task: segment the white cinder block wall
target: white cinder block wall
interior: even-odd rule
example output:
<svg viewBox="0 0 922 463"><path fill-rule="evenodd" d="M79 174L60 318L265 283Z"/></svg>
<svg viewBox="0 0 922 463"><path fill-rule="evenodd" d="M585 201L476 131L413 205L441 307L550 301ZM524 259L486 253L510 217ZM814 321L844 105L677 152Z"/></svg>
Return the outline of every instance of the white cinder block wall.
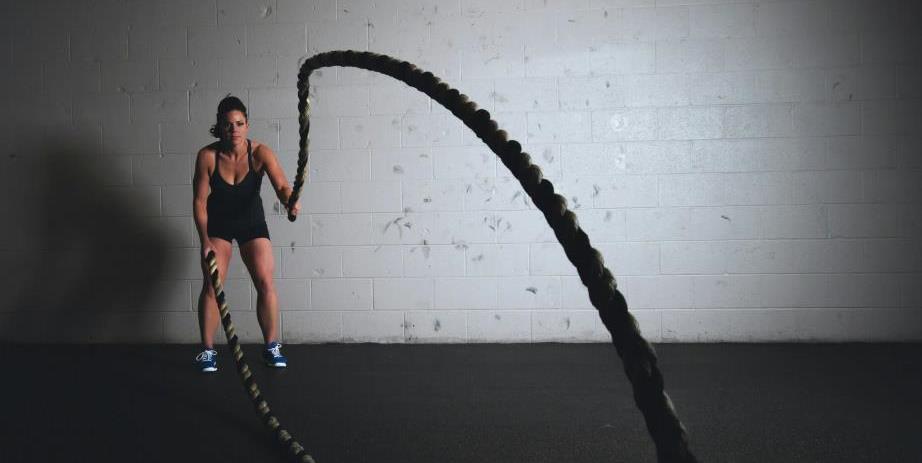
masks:
<svg viewBox="0 0 922 463"><path fill-rule="evenodd" d="M290 179L294 173L297 146L296 75L301 57L333 49L371 50L399 57L431 71L471 97L521 143L573 207L594 245L603 253L646 337L662 342L913 340L922 339L922 118L922 51L916 2L857 0L728 1L710 0L200 0L4 1L0 30L4 199L2 260L9 297L0 311L3 339L54 341L198 342L194 302L201 284L198 245L191 216L191 173L195 150L212 140L207 133L219 98L231 92L249 104L252 137L274 146ZM392 79L352 69L325 68L313 74L310 181L304 192L302 217L292 225L282 216L267 185L263 193L274 246L284 342L517 342L609 340L579 280L541 216L496 157L446 110ZM144 301L105 296L122 285L85 273L95 262L94 252L59 251L120 224L111 217L88 226L69 221L56 249L40 231L45 215L65 211L87 218L117 196L144 225L121 249L135 270L148 264L130 252L155 237L165 241ZM80 188L103 192L92 201L75 203L67 181L53 186L63 191L34 203L41 180L63 165L36 148L39 141L78 144L96 177ZM255 293L237 255L226 283L236 323L247 342L261 339L255 319ZM93 281L94 306L79 282ZM51 265L56 277L46 281L43 266Z"/></svg>

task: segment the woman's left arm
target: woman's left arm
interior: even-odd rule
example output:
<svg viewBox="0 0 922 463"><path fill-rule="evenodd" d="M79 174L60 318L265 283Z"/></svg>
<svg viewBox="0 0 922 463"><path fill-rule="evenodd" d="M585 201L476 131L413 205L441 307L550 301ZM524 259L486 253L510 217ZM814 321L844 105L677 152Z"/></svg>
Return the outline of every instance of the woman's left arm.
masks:
<svg viewBox="0 0 922 463"><path fill-rule="evenodd" d="M268 177L276 193L277 197L282 204L287 210L288 201L293 191L289 185L275 154L266 144L261 144L253 153L256 160L261 162ZM292 208L291 213L296 216L300 209L300 200Z"/></svg>

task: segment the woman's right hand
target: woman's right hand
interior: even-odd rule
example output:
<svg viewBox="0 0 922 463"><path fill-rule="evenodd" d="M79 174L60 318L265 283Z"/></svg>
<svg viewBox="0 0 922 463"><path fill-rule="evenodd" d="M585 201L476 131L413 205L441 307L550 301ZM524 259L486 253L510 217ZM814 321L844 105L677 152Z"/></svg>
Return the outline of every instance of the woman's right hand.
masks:
<svg viewBox="0 0 922 463"><path fill-rule="evenodd" d="M210 241L211 240L206 239L202 241L201 256L203 260L207 260L207 257L210 252L214 252L214 249Z"/></svg>

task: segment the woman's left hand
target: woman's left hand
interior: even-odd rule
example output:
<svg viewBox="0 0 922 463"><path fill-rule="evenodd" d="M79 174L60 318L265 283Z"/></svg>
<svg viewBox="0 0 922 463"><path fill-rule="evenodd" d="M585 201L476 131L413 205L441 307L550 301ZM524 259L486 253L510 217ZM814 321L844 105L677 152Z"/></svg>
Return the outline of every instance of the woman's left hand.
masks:
<svg viewBox="0 0 922 463"><path fill-rule="evenodd" d="M297 201L292 208L288 210L289 215L295 216L295 217L299 214L300 210L300 201ZM283 205L287 208L287 203Z"/></svg>

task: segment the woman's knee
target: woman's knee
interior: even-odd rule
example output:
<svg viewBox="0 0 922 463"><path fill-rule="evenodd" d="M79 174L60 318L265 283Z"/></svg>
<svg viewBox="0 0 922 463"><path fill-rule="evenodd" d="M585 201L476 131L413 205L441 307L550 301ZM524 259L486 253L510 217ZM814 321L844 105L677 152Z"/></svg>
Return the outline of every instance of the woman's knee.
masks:
<svg viewBox="0 0 922 463"><path fill-rule="evenodd" d="M210 282L206 279L203 283L200 293L201 297L211 300L215 299L215 294Z"/></svg>
<svg viewBox="0 0 922 463"><path fill-rule="evenodd" d="M274 280L270 277L258 277L253 280L254 287L259 295L265 295L274 292Z"/></svg>

